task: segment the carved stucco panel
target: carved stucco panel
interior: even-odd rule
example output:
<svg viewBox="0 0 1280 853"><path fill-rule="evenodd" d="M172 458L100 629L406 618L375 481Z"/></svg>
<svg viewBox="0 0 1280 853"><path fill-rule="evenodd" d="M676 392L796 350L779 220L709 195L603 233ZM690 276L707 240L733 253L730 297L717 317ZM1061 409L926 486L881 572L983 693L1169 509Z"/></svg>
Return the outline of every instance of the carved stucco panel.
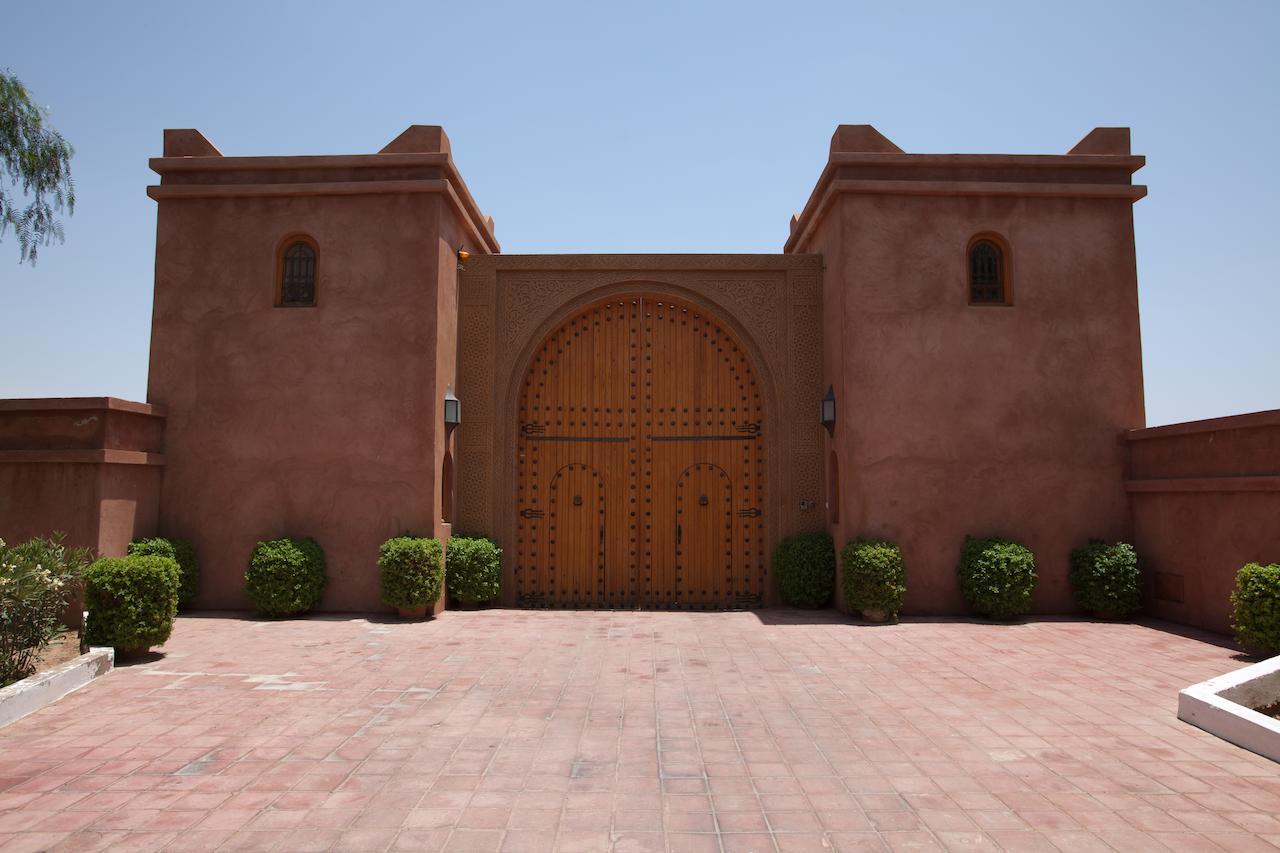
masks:
<svg viewBox="0 0 1280 853"><path fill-rule="evenodd" d="M456 468L458 511L454 529L463 532L488 532L494 529L490 515L491 500L490 487L493 477L493 466L491 454L483 450L459 448Z"/></svg>
<svg viewBox="0 0 1280 853"><path fill-rule="evenodd" d="M779 316L782 305L782 281L765 279L701 279L690 283L691 289L701 290L722 304L730 307L737 319L771 360L777 358L780 346Z"/></svg>
<svg viewBox="0 0 1280 853"><path fill-rule="evenodd" d="M790 312L790 356L792 384L796 398L792 412L801 418L816 417L817 407L823 393L821 386L823 351L821 332L821 310L819 305L792 305Z"/></svg>
<svg viewBox="0 0 1280 853"><path fill-rule="evenodd" d="M492 306L479 304L463 304L460 313L460 343L459 390L462 395L468 421L491 421L493 416L493 396L491 392L494 380L493 363L494 322Z"/></svg>

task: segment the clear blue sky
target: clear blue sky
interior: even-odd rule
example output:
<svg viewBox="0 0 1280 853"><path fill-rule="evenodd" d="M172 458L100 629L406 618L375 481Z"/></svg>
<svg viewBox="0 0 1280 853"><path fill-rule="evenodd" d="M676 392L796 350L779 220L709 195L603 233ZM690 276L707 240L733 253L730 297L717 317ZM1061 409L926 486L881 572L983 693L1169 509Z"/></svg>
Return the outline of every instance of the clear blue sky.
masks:
<svg viewBox="0 0 1280 853"><path fill-rule="evenodd" d="M66 222L66 244L45 249L36 268L19 266L12 233L0 245L0 396L145 395L153 268L155 205L144 195L164 127L199 127L226 155L373 153L412 122L446 126L461 171L508 252L776 252L819 174L832 130L839 123L872 123L906 151L1063 153L1094 125L1128 125L1148 165L1137 176L1151 191L1135 208L1148 419L1153 424L1280 407L1280 165L1280 3L987 3L595 3L10 3L0 18L0 61L26 82L76 149L77 210Z"/></svg>

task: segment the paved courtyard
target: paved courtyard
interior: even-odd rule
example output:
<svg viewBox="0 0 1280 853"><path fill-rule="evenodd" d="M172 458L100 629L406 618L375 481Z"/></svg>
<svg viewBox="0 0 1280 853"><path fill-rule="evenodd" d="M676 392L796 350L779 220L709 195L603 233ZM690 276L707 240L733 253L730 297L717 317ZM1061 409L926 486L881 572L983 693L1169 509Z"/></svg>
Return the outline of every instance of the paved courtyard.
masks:
<svg viewBox="0 0 1280 853"><path fill-rule="evenodd" d="M957 849L1060 850L1275 850L1280 844L1280 768L1176 720L1177 689L1244 664L1226 646L1164 626L1057 620L1008 625L923 620L879 627L849 624L835 614L490 611L449 613L429 623L406 624L339 618L271 622L229 617L182 617L162 656L120 668L63 701L0 731L0 846L7 850L170 850L749 851Z"/></svg>

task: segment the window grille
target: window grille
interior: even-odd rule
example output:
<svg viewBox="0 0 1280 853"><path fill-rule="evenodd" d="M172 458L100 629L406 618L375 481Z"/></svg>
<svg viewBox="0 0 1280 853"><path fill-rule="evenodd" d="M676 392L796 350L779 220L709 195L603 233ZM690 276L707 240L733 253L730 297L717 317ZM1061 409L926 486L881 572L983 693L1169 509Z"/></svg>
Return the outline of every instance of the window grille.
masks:
<svg viewBox="0 0 1280 853"><path fill-rule="evenodd" d="M315 304L316 251L305 242L298 241L290 245L284 253L281 275L280 304L286 306L309 306Z"/></svg>
<svg viewBox="0 0 1280 853"><path fill-rule="evenodd" d="M974 244L969 251L970 303L1005 303L1005 296L1003 261L1001 250L990 240L981 240Z"/></svg>

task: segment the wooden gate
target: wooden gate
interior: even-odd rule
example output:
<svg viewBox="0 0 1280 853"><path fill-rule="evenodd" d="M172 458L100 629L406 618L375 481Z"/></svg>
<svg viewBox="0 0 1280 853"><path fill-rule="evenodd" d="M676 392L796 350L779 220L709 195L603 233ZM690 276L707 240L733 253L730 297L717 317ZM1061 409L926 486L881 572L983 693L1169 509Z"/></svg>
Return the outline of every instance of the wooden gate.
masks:
<svg viewBox="0 0 1280 853"><path fill-rule="evenodd" d="M521 390L518 444L518 511L515 573L518 601L523 606L588 607L717 608L759 606L765 583L761 393L748 358L736 340L701 310L665 296L616 298L588 308L555 328L535 353Z"/></svg>

